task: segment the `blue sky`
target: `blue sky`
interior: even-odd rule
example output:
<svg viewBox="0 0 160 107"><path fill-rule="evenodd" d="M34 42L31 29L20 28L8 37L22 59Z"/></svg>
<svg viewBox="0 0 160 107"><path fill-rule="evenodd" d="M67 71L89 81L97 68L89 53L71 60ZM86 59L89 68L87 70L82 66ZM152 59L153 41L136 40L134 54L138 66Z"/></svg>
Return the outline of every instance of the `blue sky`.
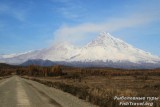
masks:
<svg viewBox="0 0 160 107"><path fill-rule="evenodd" d="M97 36L101 32L108 32L112 35L123 40L136 47L160 56L160 19L160 0L0 0L0 54L6 54L23 52L31 50L40 49L48 47L58 42L68 41L74 44L79 45L84 45Z"/></svg>

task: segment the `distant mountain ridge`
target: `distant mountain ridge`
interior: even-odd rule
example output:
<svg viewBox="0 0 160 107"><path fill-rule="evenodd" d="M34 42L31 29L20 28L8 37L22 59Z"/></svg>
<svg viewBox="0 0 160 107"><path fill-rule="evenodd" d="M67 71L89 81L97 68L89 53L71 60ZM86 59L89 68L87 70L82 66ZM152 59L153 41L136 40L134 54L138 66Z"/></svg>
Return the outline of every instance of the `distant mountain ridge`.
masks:
<svg viewBox="0 0 160 107"><path fill-rule="evenodd" d="M25 66L32 65L46 66L51 66L56 65L56 63L49 60L35 59L33 60L29 60L19 65Z"/></svg>
<svg viewBox="0 0 160 107"><path fill-rule="evenodd" d="M45 66L54 64L55 62L59 64L71 65L78 66L101 66L105 67L133 68L140 67L149 68L153 68L160 67L160 57L156 56L153 55L148 52L135 48L131 45L119 39L112 36L108 33L103 32L102 34L101 32L97 38L86 45L80 48L68 43L62 43L54 45L51 47L44 49L29 52L15 55L8 57L6 57L0 56L0 62L11 64L22 64L22 63L27 65L30 63L36 63L40 65L45 65Z"/></svg>

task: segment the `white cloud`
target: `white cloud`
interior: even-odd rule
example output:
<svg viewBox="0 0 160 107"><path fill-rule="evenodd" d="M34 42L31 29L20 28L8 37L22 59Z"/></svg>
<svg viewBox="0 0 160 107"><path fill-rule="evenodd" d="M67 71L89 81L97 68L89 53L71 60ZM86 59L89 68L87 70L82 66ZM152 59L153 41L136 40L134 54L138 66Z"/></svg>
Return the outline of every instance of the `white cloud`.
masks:
<svg viewBox="0 0 160 107"><path fill-rule="evenodd" d="M26 17L26 10L24 9L19 9L15 8L12 6L5 4L0 4L0 14L7 14L15 18L20 21L25 21Z"/></svg>
<svg viewBox="0 0 160 107"><path fill-rule="evenodd" d="M13 11L12 12L12 16L19 20L20 21L25 21L26 19L26 12L21 10L22 11L18 10L20 11L15 10Z"/></svg>
<svg viewBox="0 0 160 107"><path fill-rule="evenodd" d="M55 41L65 41L74 42L80 40L84 38L86 38L86 36L90 36L90 34L104 32L114 32L118 30L120 30L126 28L136 27L138 26L147 24L155 20L156 20L157 16L156 15L156 19L154 15L153 16L154 12L152 15L146 14L136 14L128 17L118 18L113 18L102 23L85 23L73 26L64 25L62 26L54 32Z"/></svg>

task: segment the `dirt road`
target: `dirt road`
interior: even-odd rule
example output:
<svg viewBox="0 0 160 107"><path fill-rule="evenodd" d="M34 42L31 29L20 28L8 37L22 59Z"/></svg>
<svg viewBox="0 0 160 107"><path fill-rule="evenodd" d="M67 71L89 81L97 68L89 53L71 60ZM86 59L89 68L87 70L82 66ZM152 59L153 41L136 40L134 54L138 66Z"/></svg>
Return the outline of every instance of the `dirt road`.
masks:
<svg viewBox="0 0 160 107"><path fill-rule="evenodd" d="M0 81L0 106L3 107L98 107L89 103L79 99L76 97L57 89L48 87L42 84L38 83L34 81L24 79L17 76L13 76L13 77L1 80Z"/></svg>

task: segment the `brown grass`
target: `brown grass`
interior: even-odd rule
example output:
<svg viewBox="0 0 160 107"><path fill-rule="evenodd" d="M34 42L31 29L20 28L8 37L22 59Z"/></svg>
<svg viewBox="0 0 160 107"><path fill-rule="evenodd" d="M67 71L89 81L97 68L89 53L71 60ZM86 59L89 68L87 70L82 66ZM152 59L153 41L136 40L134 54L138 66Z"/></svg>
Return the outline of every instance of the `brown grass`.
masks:
<svg viewBox="0 0 160 107"><path fill-rule="evenodd" d="M98 105L101 107L122 107L124 106L119 106L119 102L113 99L115 95L116 96L133 96L160 97L160 90L159 92L160 86L160 80L159 76L149 76L148 75L147 80L145 76L98 76L90 76L80 77L83 75L78 76L76 75L77 78L71 78L71 74L69 77L63 76L57 77L39 78L32 77L34 78L29 77L29 78L37 81L46 85L60 89L64 91L72 94L80 98L90 102L94 104ZM154 107L160 107L160 100L155 102L154 103ZM78 79L81 78L81 80ZM148 106L143 106L146 107Z"/></svg>

